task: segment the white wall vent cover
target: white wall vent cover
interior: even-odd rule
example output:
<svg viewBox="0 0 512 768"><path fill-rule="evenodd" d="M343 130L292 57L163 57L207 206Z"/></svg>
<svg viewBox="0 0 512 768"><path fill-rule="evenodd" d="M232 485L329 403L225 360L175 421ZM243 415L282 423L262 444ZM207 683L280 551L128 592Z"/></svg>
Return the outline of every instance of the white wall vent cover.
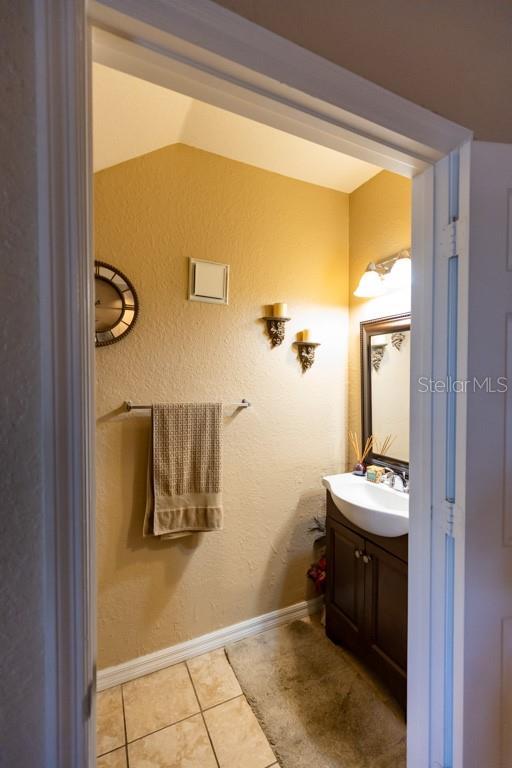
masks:
<svg viewBox="0 0 512 768"><path fill-rule="evenodd" d="M191 258L189 269L189 300L194 301L227 304L228 300L229 272L229 265L216 262L196 259Z"/></svg>

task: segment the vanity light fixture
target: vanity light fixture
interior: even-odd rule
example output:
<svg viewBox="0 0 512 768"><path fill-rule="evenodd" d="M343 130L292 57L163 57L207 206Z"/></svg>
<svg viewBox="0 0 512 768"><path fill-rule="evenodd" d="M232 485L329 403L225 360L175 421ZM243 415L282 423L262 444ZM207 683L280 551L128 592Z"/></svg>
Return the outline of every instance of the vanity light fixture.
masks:
<svg viewBox="0 0 512 768"><path fill-rule="evenodd" d="M385 287L383 278L379 272L375 263L371 262L367 267L366 271L364 272L354 293L355 296L363 298L372 298L382 295L385 291Z"/></svg>
<svg viewBox="0 0 512 768"><path fill-rule="evenodd" d="M376 262L371 262L362 276L354 293L355 296L363 298L372 298L380 296L385 293L397 290L410 288L411 278L411 261L409 249L404 249L396 254Z"/></svg>
<svg viewBox="0 0 512 768"><path fill-rule="evenodd" d="M406 250L399 253L396 260L391 267L387 281L391 290L410 289L411 283L411 263L410 252Z"/></svg>

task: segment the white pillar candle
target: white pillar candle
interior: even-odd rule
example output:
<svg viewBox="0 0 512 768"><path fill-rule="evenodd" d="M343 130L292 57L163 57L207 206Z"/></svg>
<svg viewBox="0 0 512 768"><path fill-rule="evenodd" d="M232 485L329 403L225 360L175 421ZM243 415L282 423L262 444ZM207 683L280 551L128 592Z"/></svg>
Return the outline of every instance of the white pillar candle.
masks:
<svg viewBox="0 0 512 768"><path fill-rule="evenodd" d="M273 313L274 317L286 317L287 315L287 304L285 303L275 303L273 306Z"/></svg>
<svg viewBox="0 0 512 768"><path fill-rule="evenodd" d="M305 342L310 341L310 336L311 334L310 329L304 329L302 332L302 341Z"/></svg>

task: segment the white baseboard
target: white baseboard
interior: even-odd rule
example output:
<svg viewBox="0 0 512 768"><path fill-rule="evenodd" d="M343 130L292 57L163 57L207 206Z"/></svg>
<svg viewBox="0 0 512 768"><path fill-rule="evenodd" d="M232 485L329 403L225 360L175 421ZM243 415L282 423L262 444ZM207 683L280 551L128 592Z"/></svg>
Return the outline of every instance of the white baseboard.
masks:
<svg viewBox="0 0 512 768"><path fill-rule="evenodd" d="M97 675L97 690L99 691L121 684L166 667L222 647L229 644L315 613L319 610L323 602L323 596L308 600L249 619L192 639L99 671Z"/></svg>

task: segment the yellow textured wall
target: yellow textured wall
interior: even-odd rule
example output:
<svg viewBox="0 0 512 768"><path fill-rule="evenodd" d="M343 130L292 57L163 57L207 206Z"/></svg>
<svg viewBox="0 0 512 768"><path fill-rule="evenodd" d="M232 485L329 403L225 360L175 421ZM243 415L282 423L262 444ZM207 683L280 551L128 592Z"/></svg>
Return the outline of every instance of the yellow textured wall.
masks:
<svg viewBox="0 0 512 768"><path fill-rule="evenodd" d="M305 572L312 558L312 536L306 532L313 515L325 508L321 476L345 465L348 304L348 195L290 179L177 144L102 171L95 176L95 257L119 266L133 282L140 298L140 318L132 333L120 343L96 350L97 382L97 528L99 667L109 666L298 601L312 594ZM141 533L144 512L149 415L121 413L122 402L237 400L246 397L254 407L225 418L224 481L225 531L165 542L143 539ZM228 262L231 266L230 306L187 302L188 256ZM260 321L265 304L287 300L291 317L283 347L271 350ZM322 343L315 366L303 376L290 344L295 333L308 326Z"/></svg>
<svg viewBox="0 0 512 768"><path fill-rule="evenodd" d="M215 0L219 4L385 88L473 130L477 138L490 141L512 142L512 100L503 97L512 91L512 3L501 0L327 0Z"/></svg>
<svg viewBox="0 0 512 768"><path fill-rule="evenodd" d="M350 263L349 280L350 333L349 338L349 395L348 418L349 428L361 434L360 322L410 311L410 294L397 292L372 299L362 299L352 295L368 263L391 255L411 245L411 182L403 177L383 171L350 194L349 202L350 237L349 242ZM353 455L347 451L349 462L347 469L353 462Z"/></svg>

